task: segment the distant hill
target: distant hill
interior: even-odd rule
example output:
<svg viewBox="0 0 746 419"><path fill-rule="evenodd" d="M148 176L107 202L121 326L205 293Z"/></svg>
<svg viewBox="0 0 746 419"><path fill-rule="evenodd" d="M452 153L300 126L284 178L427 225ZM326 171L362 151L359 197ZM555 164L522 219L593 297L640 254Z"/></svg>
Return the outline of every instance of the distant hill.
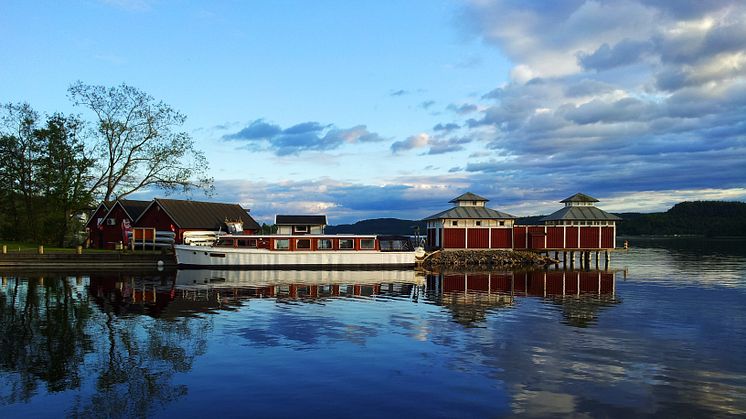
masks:
<svg viewBox="0 0 746 419"><path fill-rule="evenodd" d="M617 214L625 219L618 224L617 231L618 235L693 235L716 236L746 236L746 203L740 202L708 201L694 201L690 202L681 202L665 212L643 214L635 213Z"/></svg>
<svg viewBox="0 0 746 419"><path fill-rule="evenodd" d="M617 235L693 235L716 236L737 236L746 237L746 203L740 202L708 201L681 202L665 212L655 213L615 213L624 219L617 226ZM414 234L414 226L419 226L420 234L426 234L426 224L422 221L391 218L380 218L359 221L353 224L346 224L335 226L327 226L325 231L329 234L373 234L410 235ZM517 224L532 225L543 224L539 221L544 215L517 218Z"/></svg>

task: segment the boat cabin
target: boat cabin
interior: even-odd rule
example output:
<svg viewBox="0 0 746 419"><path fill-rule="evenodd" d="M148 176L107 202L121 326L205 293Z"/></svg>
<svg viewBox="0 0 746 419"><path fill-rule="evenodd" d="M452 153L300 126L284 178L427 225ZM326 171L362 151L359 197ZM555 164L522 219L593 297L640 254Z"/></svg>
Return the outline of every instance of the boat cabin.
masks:
<svg viewBox="0 0 746 419"><path fill-rule="evenodd" d="M324 230L327 224L326 215L276 215L275 220L278 235L299 235L312 234L317 235L324 234Z"/></svg>

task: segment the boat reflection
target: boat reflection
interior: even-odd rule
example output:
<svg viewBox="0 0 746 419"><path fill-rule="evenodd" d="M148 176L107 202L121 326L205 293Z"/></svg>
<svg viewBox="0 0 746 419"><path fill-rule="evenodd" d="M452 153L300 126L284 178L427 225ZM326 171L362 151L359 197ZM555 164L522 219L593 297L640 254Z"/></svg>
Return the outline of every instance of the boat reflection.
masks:
<svg viewBox="0 0 746 419"><path fill-rule="evenodd" d="M318 303L328 299L385 296L438 305L450 310L455 321L468 326L481 324L491 311L513 307L517 297L540 297L542 302L561 307L564 324L586 328L596 321L600 309L620 302L616 297L615 273L608 271L554 271L432 274L425 276L412 270L356 271L304 271L270 270L262 271L180 270L175 273L156 276L92 275L89 290L95 302L107 311L117 314L144 314L156 317L172 318L224 310L234 310L253 298L272 298L280 302L290 300Z"/></svg>

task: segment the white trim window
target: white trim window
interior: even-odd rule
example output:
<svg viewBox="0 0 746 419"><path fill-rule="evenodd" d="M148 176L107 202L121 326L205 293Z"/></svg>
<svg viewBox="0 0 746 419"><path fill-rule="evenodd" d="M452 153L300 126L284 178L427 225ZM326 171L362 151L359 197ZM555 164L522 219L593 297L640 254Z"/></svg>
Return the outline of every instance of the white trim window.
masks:
<svg viewBox="0 0 746 419"><path fill-rule="evenodd" d="M318 239L317 242L317 248L320 249L332 249L332 240L328 239Z"/></svg>
<svg viewBox="0 0 746 419"><path fill-rule="evenodd" d="M289 243L290 243L289 239L275 239L274 244L275 250L289 250Z"/></svg>
<svg viewBox="0 0 746 419"><path fill-rule="evenodd" d="M309 239L297 239L296 244L296 249L310 250L311 246L311 240Z"/></svg>
<svg viewBox="0 0 746 419"><path fill-rule="evenodd" d="M360 242L360 248L363 249L368 250L375 249L375 239L361 239Z"/></svg>
<svg viewBox="0 0 746 419"><path fill-rule="evenodd" d="M339 242L339 249L344 250L350 250L354 249L354 240L352 239L340 239Z"/></svg>

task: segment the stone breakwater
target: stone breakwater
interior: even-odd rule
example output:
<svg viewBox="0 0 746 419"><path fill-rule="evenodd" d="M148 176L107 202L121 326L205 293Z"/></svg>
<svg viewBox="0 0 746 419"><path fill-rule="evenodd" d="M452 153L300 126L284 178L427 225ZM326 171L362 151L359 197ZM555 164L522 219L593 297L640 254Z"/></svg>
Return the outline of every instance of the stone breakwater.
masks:
<svg viewBox="0 0 746 419"><path fill-rule="evenodd" d="M493 250L450 250L437 252L430 255L423 261L422 267L427 270L490 270L515 269L537 267L558 263L557 260L533 252L515 251Z"/></svg>

